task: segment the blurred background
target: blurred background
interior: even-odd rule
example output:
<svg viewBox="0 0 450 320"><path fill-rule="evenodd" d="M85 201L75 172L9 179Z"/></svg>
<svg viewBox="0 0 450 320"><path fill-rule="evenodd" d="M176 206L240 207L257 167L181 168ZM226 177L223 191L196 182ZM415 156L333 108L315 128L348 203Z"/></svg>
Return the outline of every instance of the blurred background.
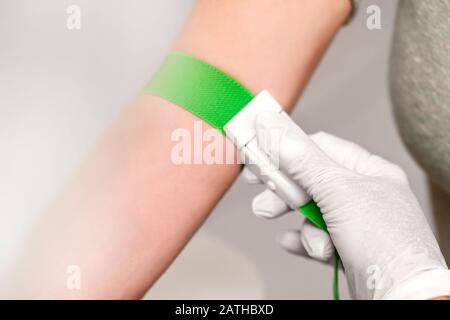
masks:
<svg viewBox="0 0 450 320"><path fill-rule="evenodd" d="M0 283L7 277L24 235L89 149L120 113L141 91L169 50L172 42L192 8L194 0L48 0L44 1L22 0L0 0ZM256 219L250 212L250 199L262 189L258 187L251 187L238 180L182 254L146 298L209 298L330 299L331 293L332 267L290 255L279 249L274 240L277 232L294 228L301 221L299 216L287 216L273 222ZM425 177L404 148L396 131L391 110L388 85L388 73L391 37L397 0L365 0L353 22L340 32L298 104L293 118L308 132L323 130L352 140L402 166L408 174L414 190L426 212L430 212ZM366 28L366 7L372 4L380 5L382 16L382 29L371 31ZM66 26L66 8L73 3L81 8L81 30L68 30ZM342 297L348 297L345 281L341 281Z"/></svg>

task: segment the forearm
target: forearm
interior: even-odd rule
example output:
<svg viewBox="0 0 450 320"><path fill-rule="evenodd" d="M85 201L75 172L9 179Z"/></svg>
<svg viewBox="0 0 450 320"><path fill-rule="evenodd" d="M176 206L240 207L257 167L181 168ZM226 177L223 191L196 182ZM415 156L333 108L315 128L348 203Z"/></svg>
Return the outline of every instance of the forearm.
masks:
<svg viewBox="0 0 450 320"><path fill-rule="evenodd" d="M142 95L131 105L83 163L50 208L38 222L26 244L26 256L19 262L16 285L21 284L25 290L21 289L15 294L20 297L47 298L138 298L143 295L181 250L224 193L239 170L238 166L204 165L175 165L171 159L172 143L170 134L181 127L193 132L193 116L158 98ZM66 273L69 266L78 266L81 272L81 290L68 290L66 285L70 275Z"/></svg>
<svg viewBox="0 0 450 320"><path fill-rule="evenodd" d="M58 297L139 298L154 282L177 255L223 195L239 172L239 165L176 165L171 161L172 131L184 127L194 136L193 128L195 117L178 107L156 97L143 95L132 104L84 163L36 228L29 242L29 251L36 254L32 259L38 277L28 294ZM199 2L176 44L175 48L203 59L229 73L255 93L267 88L288 110L292 108L324 51L350 11L349 0L236 0L222 1L204 0ZM70 265L79 265L82 273L82 290L66 290L66 268ZM37 291L41 285L47 289Z"/></svg>

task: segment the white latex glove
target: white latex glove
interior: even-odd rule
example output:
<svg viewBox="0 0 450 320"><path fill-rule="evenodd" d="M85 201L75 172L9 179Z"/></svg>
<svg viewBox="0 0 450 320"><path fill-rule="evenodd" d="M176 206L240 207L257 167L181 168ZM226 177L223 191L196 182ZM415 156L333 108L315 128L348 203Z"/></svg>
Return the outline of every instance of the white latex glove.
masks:
<svg viewBox="0 0 450 320"><path fill-rule="evenodd" d="M262 146L274 146L273 142L269 143L261 143L262 139L270 139L274 131L273 139L279 139L279 162L282 170L290 175L316 202L320 208L328 228L329 234L317 228L306 220L301 230L284 233L279 240L283 247L292 252L309 256L322 261L329 261L336 247L342 261L352 297L362 299L424 299L450 295L450 274L435 238L426 220L418 202L410 189L406 175L401 168L377 156L371 154L355 144L325 133L319 133L308 137L292 120L274 113L263 113L257 119L258 140ZM283 201L267 189L253 200L252 209L257 216L265 218L273 218L290 211ZM246 169L243 174L250 183L258 183L258 179ZM284 130L284 135L280 138L279 130ZM271 155L272 150L264 150L267 154Z"/></svg>

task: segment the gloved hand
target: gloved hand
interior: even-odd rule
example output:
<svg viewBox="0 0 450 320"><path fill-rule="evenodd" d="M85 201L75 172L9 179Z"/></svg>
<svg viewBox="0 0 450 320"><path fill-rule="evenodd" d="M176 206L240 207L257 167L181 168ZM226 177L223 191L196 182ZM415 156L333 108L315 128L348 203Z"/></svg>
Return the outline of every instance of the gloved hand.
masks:
<svg viewBox="0 0 450 320"><path fill-rule="evenodd" d="M273 157L273 151L263 146L274 146L274 140L267 144L267 139L279 139L278 157L281 169L292 177L316 202L322 211L329 233L320 230L306 220L300 231L291 231L282 235L279 240L283 247L292 252L309 256L322 261L329 261L333 255L335 246L341 258L352 297L359 299L425 299L442 296L450 295L450 274L435 238L426 220L418 202L410 189L406 175L401 168L377 156L371 154L355 144L325 133L320 133L308 136L290 119L275 113L263 113L257 119L256 123L259 145L268 155ZM265 218L273 218L291 211L274 193L267 189L253 200L252 209L257 216ZM244 171L247 180L254 183L259 180L248 171ZM280 129L284 132L280 140Z"/></svg>

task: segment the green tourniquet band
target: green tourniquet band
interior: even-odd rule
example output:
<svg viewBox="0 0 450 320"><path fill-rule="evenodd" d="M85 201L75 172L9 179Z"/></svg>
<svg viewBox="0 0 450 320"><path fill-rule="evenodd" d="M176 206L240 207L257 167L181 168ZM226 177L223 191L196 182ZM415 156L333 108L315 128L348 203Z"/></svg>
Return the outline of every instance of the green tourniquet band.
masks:
<svg viewBox="0 0 450 320"><path fill-rule="evenodd" d="M209 124L224 134L224 126L236 115L254 98L254 94L232 77L219 69L199 59L181 52L173 52L168 56L155 76L145 88L143 92L163 98L183 108ZM318 207L315 202L311 201L298 210L320 229L327 231L326 224ZM337 297L337 271L335 270L334 296Z"/></svg>
<svg viewBox="0 0 450 320"><path fill-rule="evenodd" d="M181 52L173 52L168 56L158 72L153 79L144 90L147 93L159 96L189 111L212 126L224 134L223 127L242 109L254 98L254 95L247 89L233 78L210 64Z"/></svg>

